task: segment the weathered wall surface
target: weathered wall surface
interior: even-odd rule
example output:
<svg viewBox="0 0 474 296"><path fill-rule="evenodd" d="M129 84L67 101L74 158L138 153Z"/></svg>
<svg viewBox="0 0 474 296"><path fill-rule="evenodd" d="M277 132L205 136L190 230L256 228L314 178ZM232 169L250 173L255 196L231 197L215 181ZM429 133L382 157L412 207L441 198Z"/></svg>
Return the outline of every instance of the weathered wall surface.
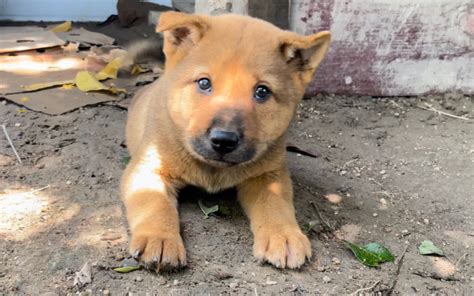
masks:
<svg viewBox="0 0 474 296"><path fill-rule="evenodd" d="M308 91L312 93L317 92L340 93L368 95L387 95L400 96L430 93L459 92L467 94L474 94L474 2L470 0L332 0L293 0L291 12L291 28L301 34L308 34L323 30L330 30L333 35L333 43L329 53L317 73L314 81Z"/></svg>

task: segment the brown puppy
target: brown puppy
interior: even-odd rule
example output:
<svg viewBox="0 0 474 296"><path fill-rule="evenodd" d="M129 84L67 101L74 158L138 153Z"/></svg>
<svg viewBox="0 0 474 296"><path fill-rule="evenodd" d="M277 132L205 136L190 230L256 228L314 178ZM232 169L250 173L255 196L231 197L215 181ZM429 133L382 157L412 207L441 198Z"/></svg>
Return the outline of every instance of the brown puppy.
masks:
<svg viewBox="0 0 474 296"><path fill-rule="evenodd" d="M266 22L249 17L235 15L207 16L168 12L161 15L157 31L164 32L164 49L166 63L164 75L156 82L140 92L135 98L130 110L126 130L126 141L131 157L122 180L121 191L132 233L130 251L144 262L157 264L159 268L165 266L178 267L186 264L186 253L180 233L177 205L177 192L187 184L194 185L213 193L231 187L237 187L239 201L249 217L254 238L254 256L281 268L299 268L311 255L310 242L298 226L294 213L292 185L286 163L285 134L306 87L329 47L330 35L327 31L306 37L282 30Z"/></svg>

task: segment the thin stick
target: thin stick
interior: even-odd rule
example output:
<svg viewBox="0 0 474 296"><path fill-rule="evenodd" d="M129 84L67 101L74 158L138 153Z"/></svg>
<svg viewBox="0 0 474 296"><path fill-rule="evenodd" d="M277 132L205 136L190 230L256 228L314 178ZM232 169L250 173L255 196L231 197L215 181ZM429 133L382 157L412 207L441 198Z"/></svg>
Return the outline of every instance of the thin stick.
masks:
<svg viewBox="0 0 474 296"><path fill-rule="evenodd" d="M464 258L468 256L468 253L463 254L457 261L456 260L455 266L458 270L459 266L459 265Z"/></svg>
<svg viewBox="0 0 474 296"><path fill-rule="evenodd" d="M361 288L350 294L353 295L359 295L357 294L364 291L368 291L374 289L381 281L382 280L378 280L378 281L374 283L374 284L370 286L365 288Z"/></svg>
<svg viewBox="0 0 474 296"><path fill-rule="evenodd" d="M49 184L45 186L31 191L27 193L30 194L31 194L42 191L49 188L50 186Z"/></svg>
<svg viewBox="0 0 474 296"><path fill-rule="evenodd" d="M19 163L22 164L22 162L20 156L19 156L7 131L5 124L2 124L2 128L5 135L9 144L13 151Z"/></svg>
<svg viewBox="0 0 474 296"><path fill-rule="evenodd" d="M459 116L435 109L433 106L425 102L424 104L428 107L418 106L418 108L425 110L434 112L438 114L439 115L444 115L449 117L463 120L467 121L471 121L472 120L468 118L463 116Z"/></svg>
<svg viewBox="0 0 474 296"><path fill-rule="evenodd" d="M403 264L403 260L407 251L409 247L409 245L407 245L402 254L397 264L397 270L394 276L394 279L392 284L387 294L389 296L393 293L395 287L398 281L399 276L402 264Z"/></svg>
<svg viewBox="0 0 474 296"><path fill-rule="evenodd" d="M310 202L310 203L315 210L316 213L321 222L332 231L335 231L335 229L331 226L329 222L324 219L315 203L311 201Z"/></svg>

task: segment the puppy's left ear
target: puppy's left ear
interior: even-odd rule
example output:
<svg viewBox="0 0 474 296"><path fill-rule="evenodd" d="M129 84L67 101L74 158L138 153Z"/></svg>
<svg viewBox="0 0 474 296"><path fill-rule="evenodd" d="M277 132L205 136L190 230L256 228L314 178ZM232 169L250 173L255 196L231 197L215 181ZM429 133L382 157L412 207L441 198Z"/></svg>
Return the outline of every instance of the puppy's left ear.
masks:
<svg viewBox="0 0 474 296"><path fill-rule="evenodd" d="M205 16L181 13L170 11L161 14L159 23L156 29L157 32L163 32L164 36L164 47L163 49L167 59L167 65L169 60L174 60L173 64L178 61L200 41L209 28L209 23Z"/></svg>
<svg viewBox="0 0 474 296"><path fill-rule="evenodd" d="M310 82L317 68L329 49L331 38L330 32L326 31L307 36L303 36L291 33L283 38L280 49L287 63L295 66L298 72L300 71L302 80L305 85Z"/></svg>

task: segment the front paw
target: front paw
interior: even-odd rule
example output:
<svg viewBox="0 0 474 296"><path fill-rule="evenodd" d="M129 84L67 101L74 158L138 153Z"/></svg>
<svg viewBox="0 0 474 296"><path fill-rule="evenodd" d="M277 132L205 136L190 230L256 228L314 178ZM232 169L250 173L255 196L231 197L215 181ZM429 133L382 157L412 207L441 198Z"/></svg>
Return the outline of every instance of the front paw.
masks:
<svg viewBox="0 0 474 296"><path fill-rule="evenodd" d="M132 234L130 245L130 252L134 257L147 264L156 268L157 272L161 269L172 269L181 267L186 265L186 253L182 239L179 233L168 233L164 231L155 231L153 232L136 230Z"/></svg>
<svg viewBox="0 0 474 296"><path fill-rule="evenodd" d="M294 269L298 268L306 262L311 256L311 245L309 240L302 232L298 226L284 227L286 226L264 226L255 232L254 237L254 256L258 258L259 260L268 262L279 268L289 268Z"/></svg>

